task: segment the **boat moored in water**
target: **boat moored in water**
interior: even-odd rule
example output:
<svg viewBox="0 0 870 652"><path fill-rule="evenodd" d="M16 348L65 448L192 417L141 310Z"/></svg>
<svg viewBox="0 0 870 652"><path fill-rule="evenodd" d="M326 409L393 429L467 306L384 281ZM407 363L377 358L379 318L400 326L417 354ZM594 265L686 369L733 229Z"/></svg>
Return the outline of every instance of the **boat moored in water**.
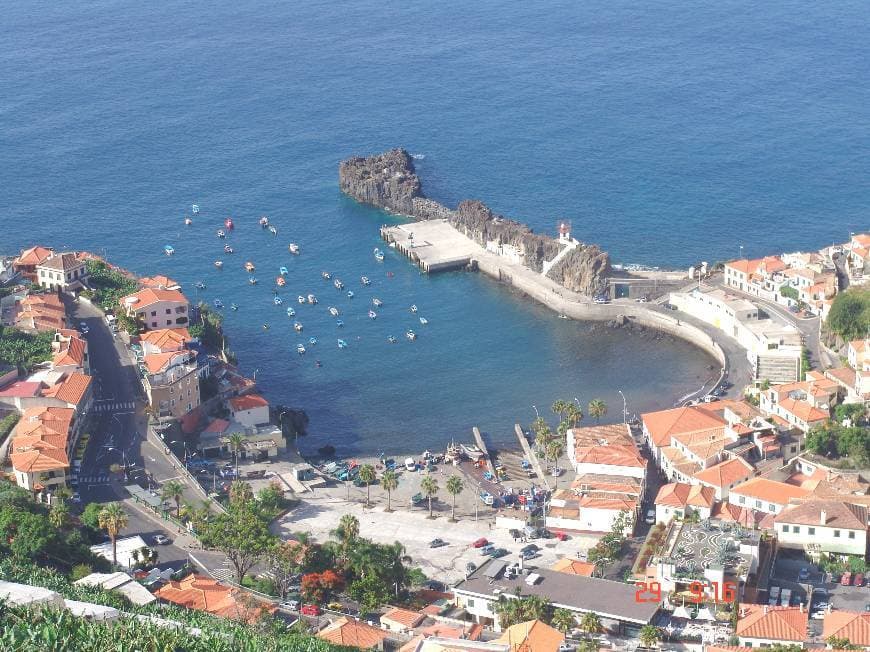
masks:
<svg viewBox="0 0 870 652"><path fill-rule="evenodd" d="M315 295L311 294L307 295L307 300L309 304L316 304L319 302L318 301Z"/></svg>
<svg viewBox="0 0 870 652"><path fill-rule="evenodd" d="M192 220L190 217L186 217L184 221L185 225L189 226L192 225Z"/></svg>
<svg viewBox="0 0 870 652"><path fill-rule="evenodd" d="M220 299L214 299L213 303L215 307L216 308L220 309L224 307L224 305Z"/></svg>
<svg viewBox="0 0 870 652"><path fill-rule="evenodd" d="M368 317L371 319L375 319L377 318L377 314L375 311L371 310L369 310L368 313Z"/></svg>
<svg viewBox="0 0 870 652"><path fill-rule="evenodd" d="M192 204L191 208L191 212L194 214L198 214L200 211L200 209L198 205L196 204Z"/></svg>
<svg viewBox="0 0 870 652"><path fill-rule="evenodd" d="M342 281L340 279L336 278L333 283L334 287L339 290L342 290L344 286Z"/></svg>
<svg viewBox="0 0 870 652"><path fill-rule="evenodd" d="M238 310L238 305L234 303L231 303L231 307L230 305L231 310L236 311Z"/></svg>
<svg viewBox="0 0 870 652"><path fill-rule="evenodd" d="M283 302L282 298L279 296L275 296L273 300L274 304L277 305L281 305Z"/></svg>
<svg viewBox="0 0 870 652"><path fill-rule="evenodd" d="M416 313L418 310L416 304L412 304L414 305L411 305L410 310L412 313Z"/></svg>
<svg viewBox="0 0 870 652"><path fill-rule="evenodd" d="M234 251L233 249L229 244L225 245L224 250L225 253L230 254L234 253Z"/></svg>
<svg viewBox="0 0 870 652"><path fill-rule="evenodd" d="M339 310L335 307L331 306L327 309L332 316L337 317L339 314Z"/></svg>
<svg viewBox="0 0 870 652"><path fill-rule="evenodd" d="M347 348L348 344L344 339L338 339L337 342L339 348Z"/></svg>
<svg viewBox="0 0 870 652"><path fill-rule="evenodd" d="M234 228L234 223L231 217L227 217L225 220L224 225L227 230L233 230Z"/></svg>
<svg viewBox="0 0 870 652"><path fill-rule="evenodd" d="M343 320L339 319L336 320L336 325L339 327L343 327L344 325L344 324Z"/></svg>
<svg viewBox="0 0 870 652"><path fill-rule="evenodd" d="M254 277L249 277L248 281L250 285L256 285L258 282L258 280Z"/></svg>
<svg viewBox="0 0 870 652"><path fill-rule="evenodd" d="M354 296L354 292L349 290L347 293L347 297L350 299L352 299Z"/></svg>
<svg viewBox="0 0 870 652"><path fill-rule="evenodd" d="M305 304L306 301L304 296L300 295L297 298L297 302L300 304Z"/></svg>
<svg viewBox="0 0 870 652"><path fill-rule="evenodd" d="M374 252L374 257L381 263L384 259L384 253L380 251L380 250L376 248Z"/></svg>
<svg viewBox="0 0 870 652"><path fill-rule="evenodd" d="M390 343L395 343L398 341L396 337L392 335L390 335L389 337L388 335L387 341Z"/></svg>
<svg viewBox="0 0 870 652"><path fill-rule="evenodd" d="M360 280L361 280L362 285L366 286L370 285L371 281L370 280L367 276L362 276Z"/></svg>
<svg viewBox="0 0 870 652"><path fill-rule="evenodd" d="M406 332L406 336L410 341L414 341L417 337L415 332L413 330L409 330Z"/></svg>
<svg viewBox="0 0 870 652"><path fill-rule="evenodd" d="M295 255L298 255L300 251L298 244L294 243L289 243L288 248L289 252Z"/></svg>
<svg viewBox="0 0 870 652"><path fill-rule="evenodd" d="M244 265L245 270L249 272L251 272L255 271L255 266L251 261L247 261Z"/></svg>
<svg viewBox="0 0 870 652"><path fill-rule="evenodd" d="M303 325L299 322L294 322L294 326L293 324L294 329L298 332L302 332L303 330Z"/></svg>
<svg viewBox="0 0 870 652"><path fill-rule="evenodd" d="M424 325L428 324L428 320L424 317L420 316L422 317L419 317L419 320L422 325Z"/></svg>
<svg viewBox="0 0 870 652"><path fill-rule="evenodd" d="M283 276L280 276L276 277L276 284L280 287L282 287L286 285L286 281Z"/></svg>
<svg viewBox="0 0 870 652"><path fill-rule="evenodd" d="M324 280L328 280L331 278L331 274L327 271L323 271L322 273L321 271L321 275Z"/></svg>
<svg viewBox="0 0 870 652"><path fill-rule="evenodd" d="M219 229L218 231L217 229L217 237L221 238L225 238L226 234L224 230L223 229Z"/></svg>
<svg viewBox="0 0 870 652"><path fill-rule="evenodd" d="M286 311L288 316L288 317L292 317L296 315L296 314L295 310L291 307L288 307Z"/></svg>
<svg viewBox="0 0 870 652"><path fill-rule="evenodd" d="M269 219L267 216L263 216L259 219L259 223L262 228L267 228L269 224Z"/></svg>
<svg viewBox="0 0 870 652"><path fill-rule="evenodd" d="M316 337L312 337L314 336L310 337L308 341L310 346L311 344L312 346L317 344L317 340Z"/></svg>
<svg viewBox="0 0 870 652"><path fill-rule="evenodd" d="M296 351L301 355L305 353L306 351L304 345L300 343L301 344L297 344Z"/></svg>
<svg viewBox="0 0 870 652"><path fill-rule="evenodd" d="M383 305L383 301L376 297L375 296L372 300L373 305L377 307L379 307Z"/></svg>
<svg viewBox="0 0 870 652"><path fill-rule="evenodd" d="M167 256L170 256L174 254L174 248L170 245L165 245L164 247L164 251Z"/></svg>
<svg viewBox="0 0 870 652"><path fill-rule="evenodd" d="M223 261L219 260L215 260L217 261L214 261L214 266L219 269L221 269L223 266Z"/></svg>
<svg viewBox="0 0 870 652"><path fill-rule="evenodd" d="M277 235L278 231L276 227L274 226L269 226L268 228L270 232L274 235Z"/></svg>
<svg viewBox="0 0 870 652"><path fill-rule="evenodd" d="M200 281L196 283L195 286L198 290L204 290L206 289L206 285L204 282Z"/></svg>
<svg viewBox="0 0 870 652"><path fill-rule="evenodd" d="M281 266L279 270L279 273L283 276L287 275L289 272L287 267L285 266Z"/></svg>

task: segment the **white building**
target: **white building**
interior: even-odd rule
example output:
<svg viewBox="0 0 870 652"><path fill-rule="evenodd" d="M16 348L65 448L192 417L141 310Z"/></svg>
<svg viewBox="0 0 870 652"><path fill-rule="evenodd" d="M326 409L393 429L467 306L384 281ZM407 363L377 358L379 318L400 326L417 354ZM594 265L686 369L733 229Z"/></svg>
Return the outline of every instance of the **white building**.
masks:
<svg viewBox="0 0 870 652"><path fill-rule="evenodd" d="M776 516L774 520L779 545L790 548L807 549L811 546L815 550L822 552L859 555L864 558L867 548L868 511L865 506L854 505L840 500L809 500L797 505L789 506Z"/></svg>
<svg viewBox="0 0 870 652"><path fill-rule="evenodd" d="M133 558L134 551L138 554L142 549L149 548L140 535L117 539L116 542L117 562L120 567L125 568L132 569L136 563ZM113 554L112 541L101 543L90 547L91 552L111 562L113 561Z"/></svg>
<svg viewBox="0 0 870 652"><path fill-rule="evenodd" d="M764 513L775 514L782 512L791 501L805 498L810 492L806 489L798 486L760 477L751 479L732 488L729 495L729 503Z"/></svg>

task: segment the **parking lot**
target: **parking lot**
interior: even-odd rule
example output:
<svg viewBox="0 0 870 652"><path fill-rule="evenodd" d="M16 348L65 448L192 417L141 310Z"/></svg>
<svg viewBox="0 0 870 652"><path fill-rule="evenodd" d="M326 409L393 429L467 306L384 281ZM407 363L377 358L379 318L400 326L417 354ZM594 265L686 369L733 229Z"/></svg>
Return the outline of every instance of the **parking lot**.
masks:
<svg viewBox="0 0 870 652"><path fill-rule="evenodd" d="M792 595L791 604L807 603L807 588L812 588L812 597L809 606L812 620L820 620L822 616L820 606L829 605L831 609L838 610L864 612L870 603L870 588L865 581L863 586L841 585L839 576L829 577L799 551L780 551L776 561L771 586L775 585L790 589Z"/></svg>

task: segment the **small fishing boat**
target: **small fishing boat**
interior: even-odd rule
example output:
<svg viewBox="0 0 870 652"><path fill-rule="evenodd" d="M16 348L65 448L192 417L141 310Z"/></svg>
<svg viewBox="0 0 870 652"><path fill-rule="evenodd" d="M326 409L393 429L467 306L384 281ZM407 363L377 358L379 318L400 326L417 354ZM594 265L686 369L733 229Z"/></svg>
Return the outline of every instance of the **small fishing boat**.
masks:
<svg viewBox="0 0 870 652"><path fill-rule="evenodd" d="M361 280L362 285L366 286L370 285L371 281L370 280L367 276L362 276L360 280Z"/></svg>
<svg viewBox="0 0 870 652"><path fill-rule="evenodd" d="M259 223L263 229L267 228L269 224L269 218L265 216L263 216L259 219Z"/></svg>
<svg viewBox="0 0 870 652"><path fill-rule="evenodd" d="M418 309L415 303L410 307L410 311L413 313L415 313L419 310Z"/></svg>
<svg viewBox="0 0 870 652"><path fill-rule="evenodd" d="M315 366L318 368L322 367L322 364L320 360L316 360L315 362Z"/></svg>
<svg viewBox="0 0 870 652"><path fill-rule="evenodd" d="M274 226L269 226L269 230L273 235L277 235L278 231L276 227Z"/></svg>
<svg viewBox="0 0 870 652"><path fill-rule="evenodd" d="M410 341L414 341L417 337L415 332L413 330L409 330L406 332L406 336Z"/></svg>
<svg viewBox="0 0 870 652"><path fill-rule="evenodd" d="M285 266L281 266L279 270L279 273L283 276L287 275L289 272L288 273L288 268Z"/></svg>
<svg viewBox="0 0 870 652"><path fill-rule="evenodd" d="M280 276L276 277L276 284L280 287L282 287L286 285L286 281L283 276Z"/></svg>
<svg viewBox="0 0 870 652"><path fill-rule="evenodd" d="M354 296L354 292L349 290L347 293L347 297L350 299L352 299Z"/></svg>
<svg viewBox="0 0 870 652"><path fill-rule="evenodd" d="M296 315L296 314L295 310L291 307L288 307L286 311L288 316L288 317L292 317Z"/></svg>
<svg viewBox="0 0 870 652"><path fill-rule="evenodd" d="M339 290L342 290L344 286L343 282L340 279L336 278L333 283L334 287Z"/></svg>
<svg viewBox="0 0 870 652"><path fill-rule="evenodd" d="M338 339L337 341L339 349L340 348L347 348L348 344L344 339Z"/></svg>
<svg viewBox="0 0 870 652"><path fill-rule="evenodd" d="M185 225L189 226L192 225L192 220L190 217L186 217L184 221Z"/></svg>
<svg viewBox="0 0 870 652"><path fill-rule="evenodd" d="M339 310L335 307L331 306L327 309L332 316L337 317L339 314Z"/></svg>
<svg viewBox="0 0 870 652"><path fill-rule="evenodd" d="M388 335L387 341L390 343L395 343L398 341L396 337L392 335L390 335L389 337Z"/></svg>
<svg viewBox="0 0 870 652"><path fill-rule="evenodd" d="M316 337L312 337L314 336L310 337L308 341L310 346L311 344L312 346L317 344L317 340Z"/></svg>
<svg viewBox="0 0 870 652"><path fill-rule="evenodd" d="M264 331L270 329L269 324L263 324L262 328L263 328Z"/></svg>
<svg viewBox="0 0 870 652"><path fill-rule="evenodd" d="M385 259L384 253L377 249L376 248L374 255L375 259L381 262Z"/></svg>
<svg viewBox="0 0 870 652"><path fill-rule="evenodd" d="M215 308L221 309L225 306L224 305L220 299L215 299L213 302Z"/></svg>
<svg viewBox="0 0 870 652"><path fill-rule="evenodd" d="M215 260L217 261L214 261L214 266L219 269L221 269L223 266L223 261L219 260Z"/></svg>
<svg viewBox="0 0 870 652"><path fill-rule="evenodd" d="M198 214L200 211L200 209L198 205L196 204L192 204L191 208L191 212L194 214Z"/></svg>
<svg viewBox="0 0 870 652"><path fill-rule="evenodd" d="M303 328L303 325L299 322L294 322L294 326L293 324L294 329L298 332L302 332Z"/></svg>
<svg viewBox="0 0 870 652"><path fill-rule="evenodd" d="M195 284L195 287L199 290L204 290L206 289L206 285L204 282L200 281Z"/></svg>
<svg viewBox="0 0 870 652"><path fill-rule="evenodd" d="M282 298L279 296L275 296L273 300L274 304L277 305L281 305L283 302Z"/></svg>
<svg viewBox="0 0 870 652"><path fill-rule="evenodd" d="M231 303L231 307L230 305L231 310L236 311L238 310L238 305L234 303Z"/></svg>
<svg viewBox="0 0 870 652"><path fill-rule="evenodd" d="M251 261L247 261L244 266L245 270L249 272L251 272L255 271L255 266Z"/></svg>
<svg viewBox="0 0 870 652"><path fill-rule="evenodd" d="M250 285L256 285L258 282L258 280L254 277L249 277L248 281Z"/></svg>
<svg viewBox="0 0 870 652"><path fill-rule="evenodd" d="M174 253L174 248L170 245L165 245L164 247L164 251L167 256L172 256Z"/></svg>
<svg viewBox="0 0 870 652"><path fill-rule="evenodd" d="M321 274L321 275L324 280L328 280L331 278L331 274L327 271L323 271Z"/></svg>
<svg viewBox="0 0 870 652"><path fill-rule="evenodd" d="M298 244L294 243L289 243L288 248L289 252L295 255L298 255L300 251Z"/></svg>
<svg viewBox="0 0 870 652"><path fill-rule="evenodd" d="M420 316L419 320L422 325L424 325L428 324L428 320L424 317Z"/></svg>
<svg viewBox="0 0 870 652"><path fill-rule="evenodd" d="M386 273L388 278L393 278L394 276L394 272L390 271Z"/></svg>
<svg viewBox="0 0 870 652"><path fill-rule="evenodd" d="M298 354L303 355L306 351L304 345L300 343L299 345L298 343L296 349Z"/></svg>
<svg viewBox="0 0 870 652"><path fill-rule="evenodd" d="M309 304L316 304L319 302L318 301L315 295L311 294L307 295L307 300Z"/></svg>
<svg viewBox="0 0 870 652"><path fill-rule="evenodd" d="M225 253L230 254L234 253L234 250L229 244L225 245L224 250Z"/></svg>
<svg viewBox="0 0 870 652"><path fill-rule="evenodd" d="M377 313L372 310L369 310L368 313L368 317L371 319L376 319L377 317Z"/></svg>
<svg viewBox="0 0 870 652"><path fill-rule="evenodd" d="M336 322L337 327L343 327L344 325L344 324L343 320L339 319L337 319Z"/></svg>
<svg viewBox="0 0 870 652"><path fill-rule="evenodd" d="M224 230L222 229L218 229L217 232L217 237L221 238L225 238L226 234Z"/></svg>
<svg viewBox="0 0 870 652"><path fill-rule="evenodd" d="M383 305L383 301L376 297L372 299L372 302L374 306L379 307Z"/></svg>
<svg viewBox="0 0 870 652"><path fill-rule="evenodd" d="M389 245L390 248L396 248L397 244L396 242L390 242Z"/></svg>
<svg viewBox="0 0 870 652"><path fill-rule="evenodd" d="M233 230L234 228L234 223L231 217L227 217L225 220L224 224L226 229L229 230Z"/></svg>
<svg viewBox="0 0 870 652"><path fill-rule="evenodd" d="M306 301L304 296L300 295L297 298L298 303L301 304L305 304Z"/></svg>

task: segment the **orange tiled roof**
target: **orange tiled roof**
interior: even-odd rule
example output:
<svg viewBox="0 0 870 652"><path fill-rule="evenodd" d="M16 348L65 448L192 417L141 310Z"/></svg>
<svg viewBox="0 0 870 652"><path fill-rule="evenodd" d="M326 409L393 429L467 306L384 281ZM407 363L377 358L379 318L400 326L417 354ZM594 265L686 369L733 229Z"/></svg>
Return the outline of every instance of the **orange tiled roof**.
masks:
<svg viewBox="0 0 870 652"><path fill-rule="evenodd" d="M170 302L188 304L188 301L184 294L177 290L173 290L156 288L144 288L144 289L126 296L119 300L122 306L127 307L127 299L135 298L139 300L131 305L131 309L135 311L141 310L159 302Z"/></svg>
<svg viewBox="0 0 870 652"><path fill-rule="evenodd" d="M595 568L595 564L572 559L566 557L557 561L551 568L551 570L569 574L591 577Z"/></svg>
<svg viewBox="0 0 870 652"><path fill-rule="evenodd" d="M752 260L746 259L740 259L727 262L725 266L731 268L748 275L755 272L762 261L761 259L756 259Z"/></svg>
<svg viewBox="0 0 870 652"><path fill-rule="evenodd" d="M387 636L386 632L356 620L346 617L341 617L317 633L317 637L337 645L357 647L363 649L369 649L379 646Z"/></svg>
<svg viewBox="0 0 870 652"><path fill-rule="evenodd" d="M664 485L660 489L654 501L656 505L665 505L675 507L693 506L698 507L711 508L715 502L715 493L712 488L700 485L692 485L677 482Z"/></svg>
<svg viewBox="0 0 870 652"><path fill-rule="evenodd" d="M727 522L734 522L748 528L755 528L759 525L761 518L759 514L753 510L729 503L720 503L715 505L711 514L711 518Z"/></svg>
<svg viewBox="0 0 870 652"><path fill-rule="evenodd" d="M91 376L76 372L66 374L64 379L52 386L42 390L42 396L47 397L55 398L68 404L78 406L89 389L91 382Z"/></svg>
<svg viewBox="0 0 870 652"><path fill-rule="evenodd" d="M701 470L701 465L685 456L682 452L672 446L667 446L660 449L661 456L668 460L672 468L687 476L691 476Z"/></svg>
<svg viewBox="0 0 870 652"><path fill-rule="evenodd" d="M15 319L20 326L31 327L37 330L56 330L65 327L65 307L61 299L54 293L37 295L30 294L21 301L19 313Z"/></svg>
<svg viewBox="0 0 870 652"><path fill-rule="evenodd" d="M749 480L734 487L730 492L741 495L762 500L769 503L780 504L787 504L792 499L802 498L810 492L806 489L777 481L759 477Z"/></svg>
<svg viewBox="0 0 870 652"><path fill-rule="evenodd" d="M77 336L72 336L66 341L59 342L59 348L52 361L52 366L59 366L74 365L79 367L83 367L86 349L86 342Z"/></svg>
<svg viewBox="0 0 870 652"><path fill-rule="evenodd" d="M186 343L192 339L187 328L168 328L148 331L140 336L141 342L146 342L157 349L162 352L179 351L183 349Z"/></svg>
<svg viewBox="0 0 870 652"><path fill-rule="evenodd" d="M412 629L418 626L426 617L419 612L395 607L386 612L382 617L382 621L386 619L390 620L408 629Z"/></svg>
<svg viewBox="0 0 870 652"><path fill-rule="evenodd" d="M539 620L533 620L514 625L506 629L496 641L502 643L510 645L511 652L558 652L559 648L565 639L564 635L556 629Z"/></svg>
<svg viewBox="0 0 870 652"><path fill-rule="evenodd" d="M617 445L586 447L575 449L575 460L581 464L595 464L626 467L646 468L646 461L633 445L625 446Z"/></svg>
<svg viewBox="0 0 870 652"><path fill-rule="evenodd" d="M575 447L590 446L618 445L631 446L635 443L630 431L629 426L625 424L610 424L606 425L601 425L582 427L577 427L570 429L575 442Z"/></svg>
<svg viewBox="0 0 870 652"><path fill-rule="evenodd" d="M14 264L19 265L35 266L40 263L52 254L52 250L48 248L40 246L36 246L25 250L15 259Z"/></svg>
<svg viewBox="0 0 870 652"><path fill-rule="evenodd" d="M158 275L151 277L143 277L138 280L140 288L165 289L176 289L180 287L178 283L172 279L164 275Z"/></svg>
<svg viewBox="0 0 870 652"><path fill-rule="evenodd" d="M740 614L735 631L737 636L743 638L755 638L773 640L803 642L807 639L808 612L798 607L769 607L765 605L751 604L740 604Z"/></svg>
<svg viewBox="0 0 870 652"><path fill-rule="evenodd" d="M230 405L233 411L251 410L260 407L268 407L269 404L267 400L258 394L247 394L230 398L229 401Z"/></svg>
<svg viewBox="0 0 870 652"><path fill-rule="evenodd" d="M591 495L587 496L582 496L579 501L579 506L583 508L592 509L601 509L619 511L625 510L631 512L635 509L637 505L636 501L633 501L626 498L613 495L607 496L602 496Z"/></svg>
<svg viewBox="0 0 870 652"><path fill-rule="evenodd" d="M808 424L824 421L830 417L830 413L815 407L805 401L789 398L784 398L779 401L779 405L783 410L792 414L798 419Z"/></svg>
<svg viewBox="0 0 870 652"><path fill-rule="evenodd" d="M725 425L723 420L696 406L688 406L642 414L642 422L649 433L654 444L658 447L669 445L671 437L676 434L707 430Z"/></svg>
<svg viewBox="0 0 870 652"><path fill-rule="evenodd" d="M69 431L75 412L72 408L45 407L34 407L25 409L13 432L13 437L28 436L41 433L48 434L61 434L66 435Z"/></svg>
<svg viewBox="0 0 870 652"><path fill-rule="evenodd" d="M637 478L632 477L590 473L586 473L576 477L572 482L571 490L575 492L604 491L615 493L622 493L634 495L638 495L640 492L641 481Z"/></svg>
<svg viewBox="0 0 870 652"><path fill-rule="evenodd" d="M837 500L808 500L800 504L786 508L775 517L775 523L782 523L831 527L856 530L866 530L868 521L868 511L866 507L851 504ZM821 518L823 512L825 516L824 523Z"/></svg>
<svg viewBox="0 0 870 652"><path fill-rule="evenodd" d="M213 579L198 575L192 574L179 581L171 581L159 589L154 593L158 598L193 609L204 611L227 618L249 622L255 622L267 611L275 611L274 607L267 607L259 603L248 603L249 598L229 587L222 585Z"/></svg>
<svg viewBox="0 0 870 652"><path fill-rule="evenodd" d="M851 644L866 647L870 646L870 613L843 611L839 610L824 614L822 638L826 639L832 636L848 639Z"/></svg>
<svg viewBox="0 0 870 652"><path fill-rule="evenodd" d="M854 234L852 237L852 241L857 243L862 246L870 247L870 234L866 233L862 234Z"/></svg>
<svg viewBox="0 0 870 652"><path fill-rule="evenodd" d="M69 462L66 452L53 447L40 447L18 448L13 441L13 452L9 455L13 467L16 471L28 473L65 469L69 467Z"/></svg>
<svg viewBox="0 0 870 652"><path fill-rule="evenodd" d="M160 372L169 366L172 361L179 353L175 351L144 355L142 360L148 372L152 374L155 374Z"/></svg>
<svg viewBox="0 0 870 652"><path fill-rule="evenodd" d="M750 464L741 458L737 457L725 461L710 467L695 474L694 478L703 483L717 487L728 487L737 482L753 475L754 469Z"/></svg>

